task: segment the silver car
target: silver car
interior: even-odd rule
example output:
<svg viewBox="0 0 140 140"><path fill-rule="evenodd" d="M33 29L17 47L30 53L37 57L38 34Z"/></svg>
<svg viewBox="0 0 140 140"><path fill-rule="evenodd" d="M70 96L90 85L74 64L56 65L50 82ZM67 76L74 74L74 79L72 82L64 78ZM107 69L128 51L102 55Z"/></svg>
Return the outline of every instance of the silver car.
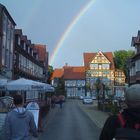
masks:
<svg viewBox="0 0 140 140"><path fill-rule="evenodd" d="M93 102L92 98L90 97L84 97L83 102L83 104L92 104Z"/></svg>

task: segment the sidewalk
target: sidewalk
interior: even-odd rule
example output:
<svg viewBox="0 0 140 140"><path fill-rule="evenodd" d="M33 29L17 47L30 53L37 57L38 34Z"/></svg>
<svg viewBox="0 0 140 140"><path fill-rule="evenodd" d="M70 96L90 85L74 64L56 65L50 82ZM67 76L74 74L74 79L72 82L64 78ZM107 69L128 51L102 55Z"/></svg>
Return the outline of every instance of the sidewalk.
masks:
<svg viewBox="0 0 140 140"><path fill-rule="evenodd" d="M84 104L83 104L81 100L77 100L78 102L79 107L86 113L89 117L97 126L97 127L101 129L103 126L105 122L109 115L108 114L108 113L100 111L97 109L97 102L98 101L94 100L92 105Z"/></svg>
<svg viewBox="0 0 140 140"><path fill-rule="evenodd" d="M55 109L50 108L50 109L47 115L43 118L42 123L42 127L44 131L42 132L37 133L40 135L36 138L32 136L31 139L32 140L41 140L40 137L45 131L47 129L48 119L51 120L55 119L55 115L58 110L59 109L56 109L60 107L57 105L55 105ZM51 117L50 118L50 116L51 116Z"/></svg>

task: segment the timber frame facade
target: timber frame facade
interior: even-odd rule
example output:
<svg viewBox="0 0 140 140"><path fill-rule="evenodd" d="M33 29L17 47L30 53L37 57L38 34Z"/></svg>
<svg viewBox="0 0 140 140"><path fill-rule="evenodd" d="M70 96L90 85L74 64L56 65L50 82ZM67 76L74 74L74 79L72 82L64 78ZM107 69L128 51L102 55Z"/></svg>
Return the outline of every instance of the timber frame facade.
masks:
<svg viewBox="0 0 140 140"><path fill-rule="evenodd" d="M121 95L119 94L123 92L123 96L124 94L125 76L123 72L120 70L115 70L115 68L113 58L113 54L110 52L106 52L104 53L100 51L96 53L84 53L84 63L86 70L86 88L92 92L92 94L98 94L96 93L97 89L97 80L100 80L102 84L101 85L101 92L107 92L104 94L115 94L119 96Z"/></svg>
<svg viewBox="0 0 140 140"><path fill-rule="evenodd" d="M27 39L27 36L23 35L21 29L16 29L15 32L15 41L14 58L14 79L19 79L17 78L23 77L29 79L41 81L43 81L44 75L43 76L43 71L44 67L42 63L40 63L38 59L38 55L37 51L34 47L34 43L33 45L30 40Z"/></svg>

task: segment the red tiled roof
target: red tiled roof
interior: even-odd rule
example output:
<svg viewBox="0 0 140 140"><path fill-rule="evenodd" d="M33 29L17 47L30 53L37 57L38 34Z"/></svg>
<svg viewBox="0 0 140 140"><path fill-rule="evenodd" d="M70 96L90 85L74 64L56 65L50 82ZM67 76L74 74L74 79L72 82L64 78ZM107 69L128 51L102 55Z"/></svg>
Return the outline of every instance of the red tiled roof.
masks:
<svg viewBox="0 0 140 140"><path fill-rule="evenodd" d="M43 62L47 60L47 54L46 49L46 45L36 44L34 46L38 53L38 57L40 61L44 61Z"/></svg>
<svg viewBox="0 0 140 140"><path fill-rule="evenodd" d="M82 67L78 66L80 67L65 66L67 67L64 67L64 78L65 80L68 79L73 80L77 80L80 79L78 80L85 79L85 67L80 66Z"/></svg>
<svg viewBox="0 0 140 140"><path fill-rule="evenodd" d="M89 69L89 64L97 54L98 53L84 53L84 65L86 70ZM112 52L102 52L105 57L111 62L111 69L113 70L114 69L114 65L113 56Z"/></svg>
<svg viewBox="0 0 140 140"><path fill-rule="evenodd" d="M64 73L64 69L63 68L61 69L55 69L52 75L51 80L53 80L55 78L62 78Z"/></svg>

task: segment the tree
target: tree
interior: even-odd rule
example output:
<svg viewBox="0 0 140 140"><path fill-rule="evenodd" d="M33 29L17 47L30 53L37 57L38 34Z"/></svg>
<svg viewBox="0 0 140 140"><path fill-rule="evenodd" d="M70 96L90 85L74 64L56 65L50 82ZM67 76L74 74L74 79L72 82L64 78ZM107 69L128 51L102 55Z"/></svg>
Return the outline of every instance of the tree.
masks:
<svg viewBox="0 0 140 140"><path fill-rule="evenodd" d="M47 83L49 83L50 85L51 81L51 77L53 73L53 67L49 65L48 68L48 78Z"/></svg>
<svg viewBox="0 0 140 140"><path fill-rule="evenodd" d="M102 87L102 82L100 78L97 78L95 85L97 94L98 105L98 109L101 109L100 98L100 91Z"/></svg>
<svg viewBox="0 0 140 140"><path fill-rule="evenodd" d="M128 70L127 63L128 59L130 59L133 55L134 57L135 52L134 54L134 51L130 50L126 51L127 50L117 50L119 51L115 51L114 54L114 58L115 68L122 70L125 74L126 78L128 77Z"/></svg>
<svg viewBox="0 0 140 140"><path fill-rule="evenodd" d="M61 78L58 79L58 84L56 88L55 87L56 95L62 95L66 96L65 85L65 83L63 79Z"/></svg>

